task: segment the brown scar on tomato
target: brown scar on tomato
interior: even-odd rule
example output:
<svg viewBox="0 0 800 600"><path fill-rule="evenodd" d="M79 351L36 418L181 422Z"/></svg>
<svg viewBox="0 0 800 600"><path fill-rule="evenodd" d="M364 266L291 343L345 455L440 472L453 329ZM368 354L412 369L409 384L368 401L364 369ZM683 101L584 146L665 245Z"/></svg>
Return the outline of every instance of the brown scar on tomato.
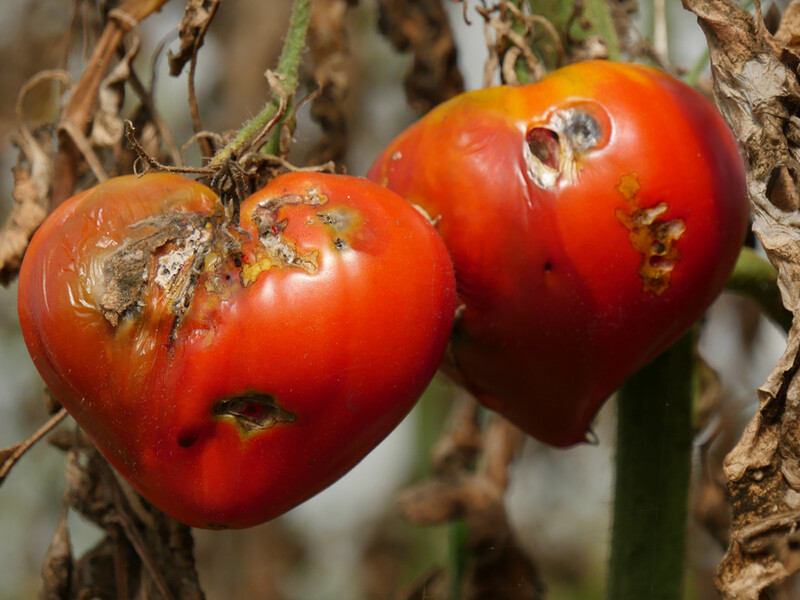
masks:
<svg viewBox="0 0 800 600"><path fill-rule="evenodd" d="M182 253L178 248L191 246L192 242L185 241L195 232L204 232L208 218L196 213L170 212L145 219L129 227L131 235L104 260L103 271L105 289L99 301L100 309L108 322L115 328L124 314L140 305L145 286L148 282L148 274L159 250L172 244L175 252ZM185 297L192 286L191 276L185 267L187 261L193 264L199 248L195 247L182 261L173 255L174 260L170 260L168 252L162 255L166 259L159 266L161 281L174 286L172 295L181 308L185 312ZM195 240L200 247L202 234L197 234Z"/></svg>
<svg viewBox="0 0 800 600"><path fill-rule="evenodd" d="M677 262L681 260L682 254L675 244L685 232L685 222L681 219L664 220L663 215L668 211L668 204L661 202L651 207L641 207L637 195L641 187L638 180L638 175L634 173L623 175L617 188L628 205L628 209L617 208L614 215L629 232L629 240L634 250L643 256L638 272L643 282L643 291L659 296L668 290L671 284L672 272Z"/></svg>
<svg viewBox="0 0 800 600"><path fill-rule="evenodd" d="M242 268L242 284L246 286L254 282L261 273L275 267L289 267L298 268L312 275L318 270L318 250L305 254L301 253L294 244L285 238L283 232L287 224L286 220L280 220L278 214L280 208L290 205L305 204L312 206L323 206L328 200L327 196L311 188L305 195L289 194L271 198L258 204L251 213L251 217L258 230L262 249L256 260Z"/></svg>

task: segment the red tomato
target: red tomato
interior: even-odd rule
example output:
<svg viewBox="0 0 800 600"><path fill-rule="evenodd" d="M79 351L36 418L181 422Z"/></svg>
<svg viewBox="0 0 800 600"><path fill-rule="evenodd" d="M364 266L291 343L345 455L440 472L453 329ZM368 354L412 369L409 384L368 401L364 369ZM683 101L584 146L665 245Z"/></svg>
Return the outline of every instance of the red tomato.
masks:
<svg viewBox="0 0 800 600"><path fill-rule="evenodd" d="M318 492L351 468L400 422L429 383L446 348L454 312L455 281L446 248L432 226L399 196L366 180L336 175L297 173L280 176L242 203L238 222L231 225L213 191L177 175L114 178L75 197L56 210L35 234L24 260L19 283L19 311L23 333L36 366L51 389L114 466L147 500L182 522L199 527L246 527L273 518Z"/></svg>
<svg viewBox="0 0 800 600"><path fill-rule="evenodd" d="M732 269L746 231L748 216L743 167L733 136L713 106L691 87L648 67L595 61L567 66L533 85L487 89L464 94L439 106L391 142L367 175L424 208L434 217L453 258L463 312L455 325L451 357L460 377L482 402L504 415L534 437L560 447L584 441L589 424L604 400L628 377L668 347L698 319L722 289Z"/></svg>

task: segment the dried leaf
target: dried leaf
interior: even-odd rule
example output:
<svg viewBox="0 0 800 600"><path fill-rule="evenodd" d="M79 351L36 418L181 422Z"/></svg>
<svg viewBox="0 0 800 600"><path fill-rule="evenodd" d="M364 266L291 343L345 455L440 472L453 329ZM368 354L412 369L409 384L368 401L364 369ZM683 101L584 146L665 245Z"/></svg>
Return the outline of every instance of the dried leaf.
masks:
<svg viewBox="0 0 800 600"><path fill-rule="evenodd" d="M756 3L755 17L727 0L683 0L685 6L696 14L709 43L715 98L744 150L747 166L747 185L754 216L754 230L779 274L779 284L784 305L797 316L800 310L800 215L798 211L797 184L800 173L800 151L795 136L786 135L795 128L791 117L800 103L800 84L797 79L797 60L787 46L796 27L796 3L785 14L787 21L779 26L780 37L771 36L761 18L760 6ZM759 409L735 448L729 453L724 464L733 514L730 546L716 573L717 587L726 599L758 600L767 587L783 581L800 568L795 531L800 524L800 432L796 426L800 417L800 326L795 319L783 356L759 392Z"/></svg>
<svg viewBox="0 0 800 600"><path fill-rule="evenodd" d="M323 130L323 137L312 151L309 163L320 164L329 161L340 161L344 156L347 140L346 102L350 87L352 64L346 26L347 9L353 4L352 0L316 0L311 6L308 41L313 67L311 77L320 88L320 92L312 102L310 114Z"/></svg>
<svg viewBox="0 0 800 600"><path fill-rule="evenodd" d="M34 232L47 216L47 212L41 203L37 187L33 181L29 172L18 167L13 169L14 179L14 189L13 193L14 203L10 215L0 231L0 284L5 286L15 279L19 271L25 251Z"/></svg>
<svg viewBox="0 0 800 600"><path fill-rule="evenodd" d="M213 16L204 6L204 0L188 0L183 18L179 26L179 34L180 46L176 53L171 50L167 53L171 76L178 76L197 50L202 42L203 34Z"/></svg>
<svg viewBox="0 0 800 600"><path fill-rule="evenodd" d="M508 485L508 466L513 459L521 436L520 430L497 416L480 436L476 426L474 400L455 403L449 426L434 451L436 475L431 479L409 489L400 495L398 503L402 516L413 523L421 525L444 523L459 518L464 519L468 532L467 548L468 559L460 596L461 600L479 600L491 589L493 598L509 600L537 600L544 597L544 589L533 561L518 544L509 525L504 503L504 495ZM419 595L420 586L416 586L400 597L408 598L427 597ZM476 455L478 467L473 471ZM476 448L476 436L481 444ZM421 585L423 590L427 584L423 581Z"/></svg>
<svg viewBox="0 0 800 600"><path fill-rule="evenodd" d="M39 595L38 600L65 600L69 598L68 594L71 584L73 563L69 531L67 525L67 512L65 508L61 513L56 530L46 553L42 569L42 575L43 587Z"/></svg>
<svg viewBox="0 0 800 600"><path fill-rule="evenodd" d="M426 112L433 107L463 91L464 82L456 63L456 49L447 15L441 5L441 0L379 0L379 27L384 36L400 51L410 51L413 55L412 66L405 79L405 90L410 106L420 112Z"/></svg>
<svg viewBox="0 0 800 600"><path fill-rule="evenodd" d="M98 92L98 103L91 129L89 140L92 145L108 148L116 148L124 136L124 121L120 115L120 110L124 100L124 85L131 75L131 64L138 54L140 43L139 34L133 36L133 42L123 58L111 71L102 82Z"/></svg>
<svg viewBox="0 0 800 600"><path fill-rule="evenodd" d="M103 79L126 33L135 27L137 23L162 7L166 0L124 0L118 8L109 11L106 25L79 80L72 90L61 116L58 154L54 160L55 170L50 207L54 208L73 195L81 154L86 155L86 149L79 150L73 141L83 139L88 132L92 121L92 115ZM94 164L93 169L97 172L98 165Z"/></svg>

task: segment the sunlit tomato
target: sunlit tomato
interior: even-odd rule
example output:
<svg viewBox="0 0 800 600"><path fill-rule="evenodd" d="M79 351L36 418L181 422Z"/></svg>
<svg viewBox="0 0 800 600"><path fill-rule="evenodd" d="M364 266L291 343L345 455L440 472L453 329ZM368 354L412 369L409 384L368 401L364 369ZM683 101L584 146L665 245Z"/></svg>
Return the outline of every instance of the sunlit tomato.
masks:
<svg viewBox="0 0 800 600"><path fill-rule="evenodd" d="M297 172L279 177L243 202L237 222L231 225L213 191L176 175L115 178L71 199L50 216L35 235L25 257L19 283L19 312L23 332L34 362L48 385L104 454L146 499L179 520L197 527L246 527L274 517L318 492L351 468L401 421L430 381L446 348L455 306L455 281L446 248L432 226L399 196L362 178Z"/></svg>
<svg viewBox="0 0 800 600"><path fill-rule="evenodd" d="M646 67L595 61L565 67L533 85L488 89L467 93L442 104L396 138L374 164L368 176L426 209L435 220L453 258L463 311L455 324L451 360L468 387L488 406L500 412L534 437L559 447L584 441L588 426L602 403L626 378L660 353L697 321L725 284L745 235L748 217L742 161L731 133L712 105L696 91L668 75Z"/></svg>

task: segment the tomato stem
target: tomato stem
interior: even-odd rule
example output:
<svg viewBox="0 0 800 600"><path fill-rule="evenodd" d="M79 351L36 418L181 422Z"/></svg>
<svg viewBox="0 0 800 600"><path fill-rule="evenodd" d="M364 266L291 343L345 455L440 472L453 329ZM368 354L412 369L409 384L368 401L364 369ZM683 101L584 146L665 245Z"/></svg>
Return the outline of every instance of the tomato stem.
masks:
<svg viewBox="0 0 800 600"><path fill-rule="evenodd" d="M453 521L448 524L448 536L449 540L448 559L448 571L450 575L449 596L450 600L458 600L461 596L462 589L467 567L469 553L468 546L469 529L464 519L460 518Z"/></svg>
<svg viewBox="0 0 800 600"><path fill-rule="evenodd" d="M277 116L285 100L286 106L291 107L298 82L298 73L302 51L305 47L307 33L310 16L310 0L295 0L288 31L275 73L276 77L272 78L271 83L281 89L276 89L272 99L264 105L261 111L241 128L235 138L217 153L208 165L210 169L220 168L245 149L263 133L265 127ZM291 115L291 110L287 110L272 125L267 138L261 149L262 153L278 155L280 151L281 131Z"/></svg>
<svg viewBox="0 0 800 600"><path fill-rule="evenodd" d="M691 468L693 385L696 333L694 329L633 377L619 390L617 403L618 419L615 494L607 595L608 600L681 600L683 588L689 489Z"/></svg>
<svg viewBox="0 0 800 600"><path fill-rule="evenodd" d="M620 44L608 4L605 0L584 0L580 4L575 0L528 0L532 13L548 19L558 31L566 33L568 40L573 42L586 40L591 36L598 36L605 41L609 60L620 60ZM551 66L561 66L557 64Z"/></svg>
<svg viewBox="0 0 800 600"><path fill-rule="evenodd" d="M726 290L748 298L756 304L763 314L772 320L786 332L791 328L792 320L792 314L783 304L777 280L778 275L777 271L769 261L759 255L752 249L745 246L740 253L733 272L726 285Z"/></svg>

